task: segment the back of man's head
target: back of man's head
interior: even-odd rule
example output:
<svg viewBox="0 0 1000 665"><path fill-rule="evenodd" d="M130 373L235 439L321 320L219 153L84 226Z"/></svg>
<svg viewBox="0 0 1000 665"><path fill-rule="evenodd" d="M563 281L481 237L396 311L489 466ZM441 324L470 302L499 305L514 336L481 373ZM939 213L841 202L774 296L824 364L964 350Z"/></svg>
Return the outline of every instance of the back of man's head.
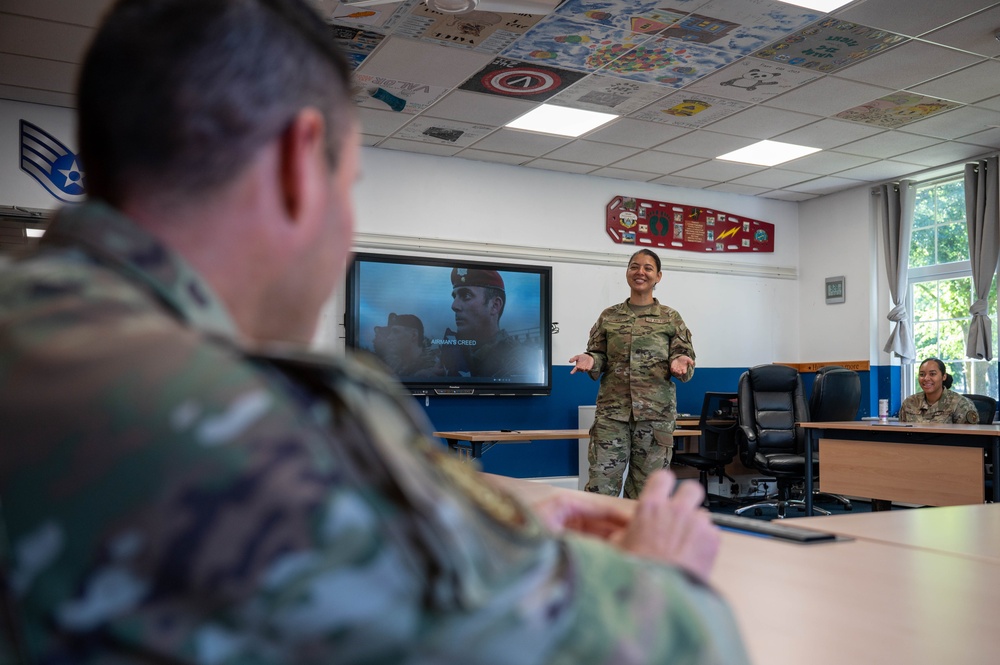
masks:
<svg viewBox="0 0 1000 665"><path fill-rule="evenodd" d="M312 105L324 114L327 125L328 158L333 166L354 119L349 69L333 45L328 27L304 0L119 0L108 13L86 56L78 86L79 146L91 196L117 204L127 197L154 195L164 202L191 200L231 181L265 143L281 133L300 109Z"/></svg>

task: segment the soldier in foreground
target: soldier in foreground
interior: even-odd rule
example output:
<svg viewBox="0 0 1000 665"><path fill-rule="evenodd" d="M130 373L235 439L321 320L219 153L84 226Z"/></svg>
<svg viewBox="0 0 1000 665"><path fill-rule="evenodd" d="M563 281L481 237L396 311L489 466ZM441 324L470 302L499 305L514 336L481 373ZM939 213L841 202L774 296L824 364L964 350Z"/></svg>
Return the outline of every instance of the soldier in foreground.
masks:
<svg viewBox="0 0 1000 665"><path fill-rule="evenodd" d="M719 546L719 535L700 508L701 486L685 482L676 493L668 471L652 477L631 521L614 521L589 503L565 498L531 512L435 445L413 403L390 378L348 359L322 359L286 349L310 341L322 306L343 273L354 223L350 194L360 152L346 66L331 46L327 27L303 0L122 0L107 15L83 64L79 86L79 139L91 201L58 214L34 256L0 267L0 490L3 527L4 653L30 663L306 664L311 663L743 663L747 660L729 609L706 583ZM601 524L606 541L567 532L570 525L592 533Z"/></svg>
<svg viewBox="0 0 1000 665"><path fill-rule="evenodd" d="M624 302L604 309L591 330L586 352L570 359L574 373L581 370L600 382L595 417L590 434L588 491L617 496L623 492L626 498L637 498L651 474L671 463L676 419L676 388L672 380L688 381L694 374L695 355L690 332L678 312L654 299L653 290L663 277L659 256L649 249L640 249L630 258L626 274L631 296Z"/></svg>

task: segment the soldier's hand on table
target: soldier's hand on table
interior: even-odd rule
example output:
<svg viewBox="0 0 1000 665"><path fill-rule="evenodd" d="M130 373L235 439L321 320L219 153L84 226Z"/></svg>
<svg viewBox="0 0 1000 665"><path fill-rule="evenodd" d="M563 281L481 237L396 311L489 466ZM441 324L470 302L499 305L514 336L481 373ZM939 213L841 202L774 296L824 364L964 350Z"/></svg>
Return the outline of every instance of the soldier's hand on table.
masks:
<svg viewBox="0 0 1000 665"><path fill-rule="evenodd" d="M690 368L694 366L694 362L689 356L682 355L673 360L670 365L670 370L673 375L678 377L682 377L686 375Z"/></svg>
<svg viewBox="0 0 1000 665"><path fill-rule="evenodd" d="M588 372L594 367L594 357L585 353L583 354L577 355L569 359L570 363L575 365L571 372L573 374L579 371Z"/></svg>
<svg viewBox="0 0 1000 665"><path fill-rule="evenodd" d="M701 507L704 499L704 489L697 482L682 482L673 496L671 494L678 480L668 469L650 475L638 501L638 505L631 521L620 541L621 548L636 555L681 567L703 581L707 581L717 556L721 540L719 529L711 523L708 512Z"/></svg>

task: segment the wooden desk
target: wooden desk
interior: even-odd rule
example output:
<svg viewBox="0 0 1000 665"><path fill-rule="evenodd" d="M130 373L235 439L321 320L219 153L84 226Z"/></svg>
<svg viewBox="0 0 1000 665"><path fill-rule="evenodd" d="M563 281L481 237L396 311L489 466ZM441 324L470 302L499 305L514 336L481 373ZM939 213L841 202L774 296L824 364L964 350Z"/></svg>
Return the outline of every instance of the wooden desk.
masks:
<svg viewBox="0 0 1000 665"><path fill-rule="evenodd" d="M995 609L1000 601L1000 564L971 556L860 538L852 540L802 546L723 530L721 548L711 581L732 606L753 663L772 665L875 663L891 665L980 665L995 661L998 642ZM984 518L993 525L995 506L964 506L952 508L885 512L843 517L864 517L873 531L893 523L895 516L934 510L951 519L968 519L971 525ZM557 492L576 492L533 482L483 474L498 485L530 502ZM592 501L609 502L629 512L637 502L581 492ZM842 517L795 518L794 525L811 523L819 528Z"/></svg>
<svg viewBox="0 0 1000 665"><path fill-rule="evenodd" d="M808 432L810 444L806 446L806 468L811 468L814 448L820 451L820 483L822 491L924 505L958 505L984 502L984 451L992 450L994 459L1000 459L1000 425L939 424L935 423L895 423L887 425L869 421L800 423ZM805 474L805 506L807 515L812 515L813 474ZM993 502L1000 501L1000 464L993 464Z"/></svg>
<svg viewBox="0 0 1000 665"><path fill-rule="evenodd" d="M537 440L581 439L589 437L589 431L584 429L572 430L503 430L481 431L452 431L434 432L434 436L445 439L450 449L462 456L473 459L481 457L489 448L499 443L525 443ZM701 435L700 430L679 429L674 432L674 437L696 437Z"/></svg>
<svg viewBox="0 0 1000 665"><path fill-rule="evenodd" d="M1000 564L1000 503L958 506L934 507L842 515L796 518L793 525L830 532L850 537L944 553Z"/></svg>

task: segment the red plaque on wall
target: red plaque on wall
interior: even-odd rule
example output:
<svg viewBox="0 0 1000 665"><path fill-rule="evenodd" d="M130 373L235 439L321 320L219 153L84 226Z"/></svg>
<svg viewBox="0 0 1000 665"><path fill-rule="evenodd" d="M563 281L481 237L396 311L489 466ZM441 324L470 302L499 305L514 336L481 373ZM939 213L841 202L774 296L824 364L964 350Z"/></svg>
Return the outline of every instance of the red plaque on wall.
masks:
<svg viewBox="0 0 1000 665"><path fill-rule="evenodd" d="M774 224L702 207L654 201L616 195L606 207L606 230L615 243L675 249L687 251L721 253L750 252L774 252Z"/></svg>

